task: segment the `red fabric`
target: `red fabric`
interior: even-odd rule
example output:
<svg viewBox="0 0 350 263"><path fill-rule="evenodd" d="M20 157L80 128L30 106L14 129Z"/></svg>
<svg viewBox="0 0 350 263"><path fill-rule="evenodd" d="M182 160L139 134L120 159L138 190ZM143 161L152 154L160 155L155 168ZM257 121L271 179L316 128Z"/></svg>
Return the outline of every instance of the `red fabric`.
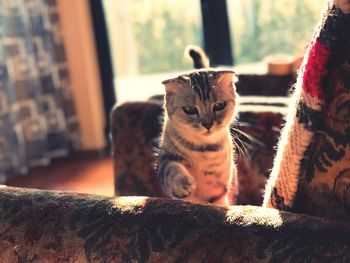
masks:
<svg viewBox="0 0 350 263"><path fill-rule="evenodd" d="M321 82L323 78L328 72L326 67L326 63L330 60L331 51L324 46L317 40L316 40L310 50L308 60L304 70L303 79L303 90L309 94L313 97L317 97L321 99L324 98L324 94L321 88Z"/></svg>

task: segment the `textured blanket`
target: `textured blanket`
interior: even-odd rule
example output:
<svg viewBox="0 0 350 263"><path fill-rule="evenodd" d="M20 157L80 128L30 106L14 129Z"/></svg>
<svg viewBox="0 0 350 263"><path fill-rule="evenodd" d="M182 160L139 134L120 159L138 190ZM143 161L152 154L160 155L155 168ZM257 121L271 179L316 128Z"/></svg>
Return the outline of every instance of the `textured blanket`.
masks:
<svg viewBox="0 0 350 263"><path fill-rule="evenodd" d="M195 205L180 201L140 197L127 197L109 198L98 196L15 188L0 188L0 263L23 262L137 262L267 262L350 262L350 224L346 222L338 222L305 215L295 214L266 208L247 206L235 206L228 209L207 205Z"/></svg>
<svg viewBox="0 0 350 263"><path fill-rule="evenodd" d="M282 134L270 179L267 186L264 205L268 207L273 207L283 210L305 213L350 221L350 63L350 16L348 12L350 2L345 0L336 1L337 7L330 1L325 10L306 53L299 75L286 124Z"/></svg>

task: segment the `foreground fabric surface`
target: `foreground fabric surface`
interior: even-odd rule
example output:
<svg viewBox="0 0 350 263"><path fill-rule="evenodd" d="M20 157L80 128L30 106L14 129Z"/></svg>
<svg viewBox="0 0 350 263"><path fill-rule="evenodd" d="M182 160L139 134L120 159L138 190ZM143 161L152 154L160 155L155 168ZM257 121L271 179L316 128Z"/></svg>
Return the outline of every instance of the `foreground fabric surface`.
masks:
<svg viewBox="0 0 350 263"><path fill-rule="evenodd" d="M350 103L350 14L345 14L339 9L333 5L333 1L329 1L328 5L315 32L306 54L293 97L294 101L290 108L285 128L282 134L263 205L278 209L350 221Z"/></svg>
<svg viewBox="0 0 350 263"><path fill-rule="evenodd" d="M249 206L238 206L227 209L207 205L198 205L172 200L138 197L127 197L109 198L98 196L16 188L0 188L0 262L173 262L336 262L350 262L350 224L345 222L337 222L309 216L293 214L272 209Z"/></svg>

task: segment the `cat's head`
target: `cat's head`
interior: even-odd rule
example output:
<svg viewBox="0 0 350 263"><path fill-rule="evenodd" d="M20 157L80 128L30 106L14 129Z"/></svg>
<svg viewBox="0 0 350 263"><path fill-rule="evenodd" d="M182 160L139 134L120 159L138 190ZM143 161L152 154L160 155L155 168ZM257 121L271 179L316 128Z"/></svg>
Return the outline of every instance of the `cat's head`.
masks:
<svg viewBox="0 0 350 263"><path fill-rule="evenodd" d="M235 86L233 82L234 76L234 72L229 70L198 70L185 74L181 75L176 78L167 80L162 82L165 86L166 92L165 104L168 118L172 123L185 132L198 135L209 136L221 131L230 124L235 114L236 98L237 96Z"/></svg>

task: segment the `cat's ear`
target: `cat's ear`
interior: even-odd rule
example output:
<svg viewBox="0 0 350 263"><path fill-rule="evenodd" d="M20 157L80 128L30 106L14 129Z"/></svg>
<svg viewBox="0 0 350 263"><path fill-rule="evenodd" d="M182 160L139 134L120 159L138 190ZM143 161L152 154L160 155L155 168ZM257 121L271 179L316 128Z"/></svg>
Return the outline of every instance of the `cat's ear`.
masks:
<svg viewBox="0 0 350 263"><path fill-rule="evenodd" d="M175 94L181 90L187 85L187 81L185 78L181 77L176 77L178 78L169 79L162 82L162 83L165 87L166 94L169 95Z"/></svg>
<svg viewBox="0 0 350 263"><path fill-rule="evenodd" d="M219 89L228 90L235 90L235 87L234 82L236 82L237 78L234 71L230 70L224 70L222 71L218 71L215 76L215 80L216 84L215 86Z"/></svg>
<svg viewBox="0 0 350 263"><path fill-rule="evenodd" d="M225 70L221 71L217 71L215 75L215 79L218 85L219 84L224 84L222 85L233 83L235 82L237 77L236 76L235 72L231 70Z"/></svg>
<svg viewBox="0 0 350 263"><path fill-rule="evenodd" d="M165 86L166 95L165 98L165 105L169 116L175 113L176 108L175 110L174 104L175 96L173 96L182 90L183 90L186 84L186 82L180 77L176 77L178 78L170 79L166 80L161 83Z"/></svg>

